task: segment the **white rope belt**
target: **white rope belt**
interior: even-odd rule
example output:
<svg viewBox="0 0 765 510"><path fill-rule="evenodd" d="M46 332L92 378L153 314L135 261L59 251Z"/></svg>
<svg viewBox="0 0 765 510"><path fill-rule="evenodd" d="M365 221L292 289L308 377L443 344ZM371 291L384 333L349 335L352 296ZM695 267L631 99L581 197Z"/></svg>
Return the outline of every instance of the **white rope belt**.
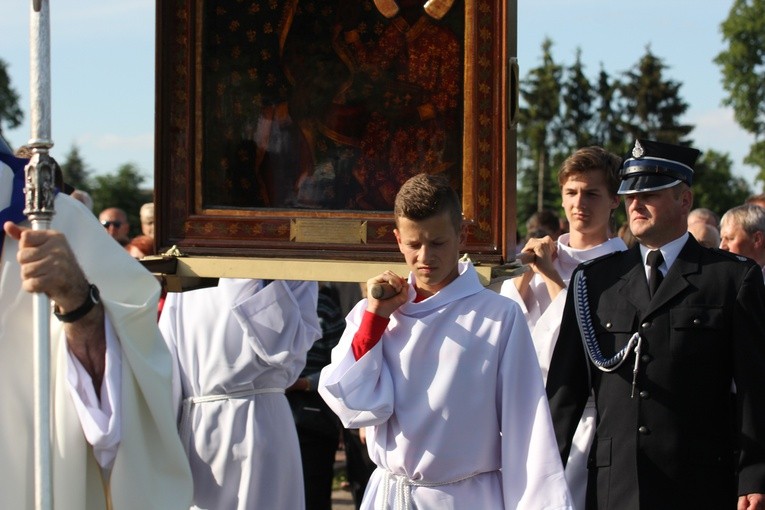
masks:
<svg viewBox="0 0 765 510"><path fill-rule="evenodd" d="M463 481L483 473L473 473L457 479L443 482L429 482L418 480L413 480L403 475L396 474L384 469L383 492L383 496L381 501L380 510L386 510L388 502L388 494L392 483L395 483L395 504L394 508L397 510L409 510L412 508L411 487L436 487L448 485Z"/></svg>
<svg viewBox="0 0 765 510"><path fill-rule="evenodd" d="M247 399L260 394L279 393L284 394L284 388L259 388L255 389L247 389L235 391L230 393L216 394L189 397L184 400L182 406L180 428L179 432L185 446L187 445L191 434L191 410L196 405L226 400L239 399Z"/></svg>

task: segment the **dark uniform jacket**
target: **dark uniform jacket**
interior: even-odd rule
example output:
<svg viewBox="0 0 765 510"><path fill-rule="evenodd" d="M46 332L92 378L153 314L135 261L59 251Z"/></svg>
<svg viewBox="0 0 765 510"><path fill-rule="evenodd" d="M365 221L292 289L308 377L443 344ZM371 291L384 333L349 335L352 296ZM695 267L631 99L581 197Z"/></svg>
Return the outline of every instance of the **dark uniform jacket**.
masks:
<svg viewBox="0 0 765 510"><path fill-rule="evenodd" d="M603 357L610 358L624 346L636 331L643 337L635 394L631 397L635 356L631 353L618 369L607 374L590 363L581 338L574 307L574 289L569 289L561 328L549 371L547 391L562 459L567 460L571 439L592 387L595 393L598 412L596 435L590 454L587 509L735 509L738 494L765 493L765 291L761 269L751 261L722 251L702 248L691 235L653 298L649 299L645 272L638 246L581 265L577 270L585 273L592 323Z"/></svg>

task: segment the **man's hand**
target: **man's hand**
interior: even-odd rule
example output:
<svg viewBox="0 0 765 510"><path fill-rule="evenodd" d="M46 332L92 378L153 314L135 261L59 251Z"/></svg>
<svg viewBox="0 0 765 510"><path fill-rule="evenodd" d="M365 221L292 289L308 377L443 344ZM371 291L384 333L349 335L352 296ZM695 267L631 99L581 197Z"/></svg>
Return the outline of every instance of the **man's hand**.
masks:
<svg viewBox="0 0 765 510"><path fill-rule="evenodd" d="M405 279L397 275L391 271L385 271L384 273L372 278L367 281L367 296L368 302L367 307L367 311L383 317L388 318L397 309L407 301L409 284ZM372 289L376 284L389 285L394 293L392 296L382 299L378 299L373 296Z"/></svg>
<svg viewBox="0 0 765 510"><path fill-rule="evenodd" d="M541 274L551 299L555 298L559 292L565 288L565 284L555 268L553 262L557 256L557 244L549 235L542 238L535 238L529 239L522 251L523 252L535 254L534 261L529 263L529 266L533 272L524 273L521 278L516 279L515 285L522 298L526 301L530 282L533 274Z"/></svg>
<svg viewBox="0 0 765 510"><path fill-rule="evenodd" d="M89 292L88 283L70 247L63 234L50 230L34 231L28 228L20 227L11 222L6 222L3 227L7 235L19 242L17 260L21 267L22 289L32 293L44 293L55 302L63 313L74 310L82 304Z"/></svg>
<svg viewBox="0 0 765 510"><path fill-rule="evenodd" d="M46 294L58 307L61 313L68 313L80 307L90 294L89 284L72 250L63 234L52 230L34 231L28 228L18 226L11 222L6 222L3 226L5 233L19 243L17 258L21 268L22 288L28 292ZM89 313L75 322L67 323L64 328L69 349L78 359L91 376L98 396L105 367L105 357L106 345L104 327L104 306L99 302Z"/></svg>
<svg viewBox="0 0 765 510"><path fill-rule="evenodd" d="M747 494L749 495L740 496L738 500L737 510L765 510L765 495L761 494Z"/></svg>

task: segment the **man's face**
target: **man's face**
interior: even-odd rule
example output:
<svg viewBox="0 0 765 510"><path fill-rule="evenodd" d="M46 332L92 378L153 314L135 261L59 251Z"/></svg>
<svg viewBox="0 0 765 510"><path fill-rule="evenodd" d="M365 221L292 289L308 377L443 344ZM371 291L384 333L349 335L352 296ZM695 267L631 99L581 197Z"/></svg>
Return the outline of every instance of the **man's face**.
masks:
<svg viewBox="0 0 765 510"><path fill-rule="evenodd" d="M106 209L99 216L99 220L106 229L109 234L117 241L123 243L128 241L129 225L126 217L117 210L111 209Z"/></svg>
<svg viewBox="0 0 765 510"><path fill-rule="evenodd" d="M154 217L145 216L140 219L141 221L142 233L145 235L154 238Z"/></svg>
<svg viewBox="0 0 765 510"><path fill-rule="evenodd" d="M649 191L626 195L625 202L631 233L643 244L649 248L658 248L682 235L687 229L687 217L692 201L692 194L688 188L678 188L679 184L675 187L656 191Z"/></svg>
<svg viewBox="0 0 765 510"><path fill-rule="evenodd" d="M756 261L761 265L763 256L760 239L763 236L749 235L734 218L726 218L726 220L721 226L721 234L720 249L750 258Z"/></svg>
<svg viewBox="0 0 765 510"><path fill-rule="evenodd" d="M588 235L607 236L609 219L611 212L619 205L619 196L609 194L605 176L602 171L590 171L572 175L561 187L562 203L569 226L569 230Z"/></svg>
<svg viewBox="0 0 765 510"><path fill-rule="evenodd" d="M455 229L447 212L424 220L417 221L402 217L398 218L397 227L394 231L400 251L404 256L409 269L415 276L417 288L421 294L428 295L434 294L452 282L458 275L458 262L461 237Z"/></svg>

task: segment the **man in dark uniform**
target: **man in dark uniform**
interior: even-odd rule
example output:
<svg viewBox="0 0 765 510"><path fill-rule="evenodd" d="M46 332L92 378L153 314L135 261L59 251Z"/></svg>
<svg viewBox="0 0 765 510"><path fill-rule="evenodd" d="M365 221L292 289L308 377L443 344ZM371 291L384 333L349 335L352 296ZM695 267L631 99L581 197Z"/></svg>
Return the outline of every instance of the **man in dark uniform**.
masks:
<svg viewBox="0 0 765 510"><path fill-rule="evenodd" d="M587 509L765 509L765 289L759 267L749 259L701 246L687 231L687 216L692 206L693 167L698 150L640 139L622 166L620 194L624 195L631 231L641 244L627 251L614 253L581 265L573 276L547 382L547 391L562 460L568 459L572 436L591 390L595 393L598 416L596 435L589 457Z"/></svg>

